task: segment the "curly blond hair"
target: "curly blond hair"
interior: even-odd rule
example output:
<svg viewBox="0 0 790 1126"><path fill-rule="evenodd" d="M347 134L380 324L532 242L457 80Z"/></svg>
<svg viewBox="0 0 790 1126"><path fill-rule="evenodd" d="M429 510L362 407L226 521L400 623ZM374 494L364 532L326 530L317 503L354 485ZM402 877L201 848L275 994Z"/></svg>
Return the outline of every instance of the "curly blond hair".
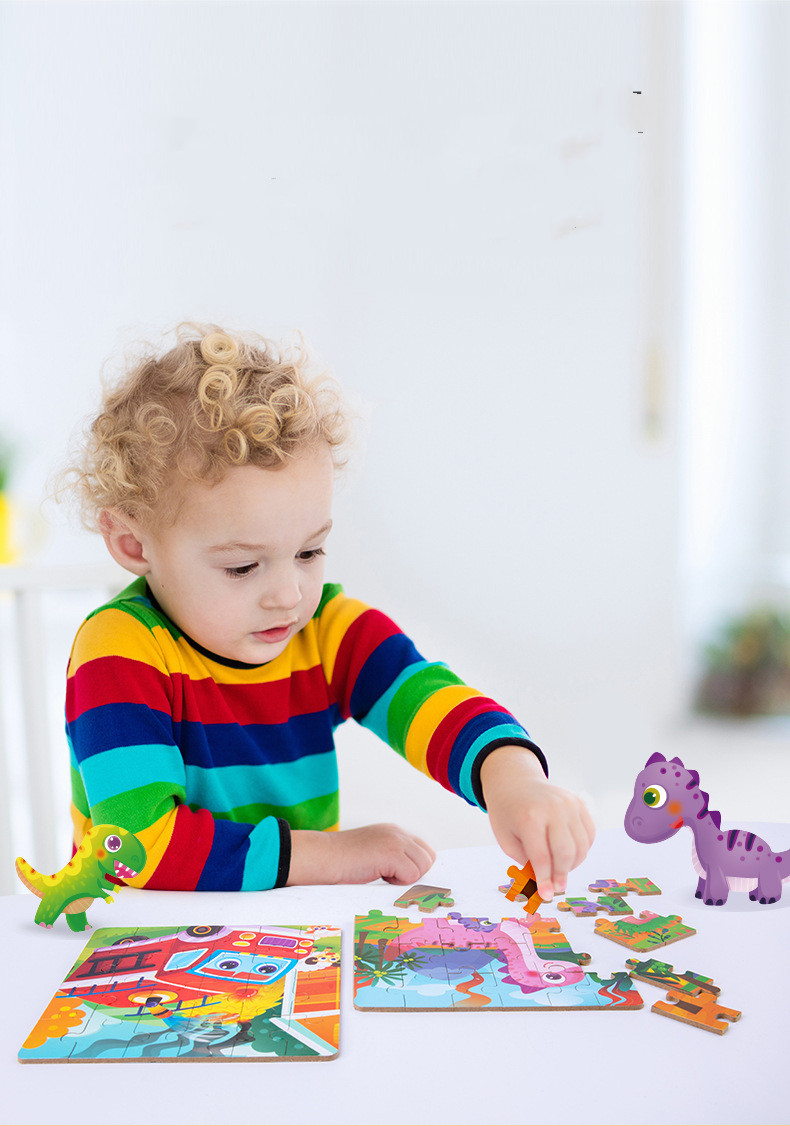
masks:
<svg viewBox="0 0 790 1126"><path fill-rule="evenodd" d="M283 346L254 333L229 332L217 326L185 322L174 329L177 344L159 356L150 346L114 385L106 386L99 413L88 424L82 449L62 480L61 492L74 491L79 501L83 523L96 530L102 509L116 509L154 528L175 519L176 508L171 486L180 478L214 485L234 466L252 465L276 469L301 453L324 443L331 448L336 467L343 464L340 454L347 437L347 413L336 384L316 369L301 336L293 346Z"/></svg>

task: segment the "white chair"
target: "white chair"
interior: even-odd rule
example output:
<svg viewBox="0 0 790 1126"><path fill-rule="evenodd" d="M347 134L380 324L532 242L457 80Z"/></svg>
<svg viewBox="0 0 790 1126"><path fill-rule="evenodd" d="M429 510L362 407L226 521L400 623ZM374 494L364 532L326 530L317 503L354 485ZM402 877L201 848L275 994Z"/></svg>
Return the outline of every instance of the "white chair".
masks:
<svg viewBox="0 0 790 1126"><path fill-rule="evenodd" d="M66 600L79 591L96 606L126 585L130 577L112 563L88 565L44 565L0 566L0 793L0 895L22 890L14 872L14 860L22 845L31 852L25 857L43 872L55 872L69 859L69 841L60 829L66 822L67 797L56 783L56 763L66 761L65 734L55 760L52 747L53 700L59 700L58 722L62 728L63 701L65 697L65 664L68 654L68 640L62 639L62 686L48 685L48 659L52 634L43 612L44 601ZM20 825L26 826L26 832L13 831Z"/></svg>

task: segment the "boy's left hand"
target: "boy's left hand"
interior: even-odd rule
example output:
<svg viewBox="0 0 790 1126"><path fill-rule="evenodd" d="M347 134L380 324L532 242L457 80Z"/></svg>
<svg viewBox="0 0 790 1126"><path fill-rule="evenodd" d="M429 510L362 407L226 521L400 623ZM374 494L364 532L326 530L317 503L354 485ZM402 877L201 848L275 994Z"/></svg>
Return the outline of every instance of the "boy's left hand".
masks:
<svg viewBox="0 0 790 1126"><path fill-rule="evenodd" d="M493 832L501 848L522 867L528 860L532 863L540 896L547 901L566 891L568 873L583 861L594 839L595 831L589 812L579 796L548 783L537 757L527 748L516 745L501 746L488 755L481 767L481 784Z"/></svg>

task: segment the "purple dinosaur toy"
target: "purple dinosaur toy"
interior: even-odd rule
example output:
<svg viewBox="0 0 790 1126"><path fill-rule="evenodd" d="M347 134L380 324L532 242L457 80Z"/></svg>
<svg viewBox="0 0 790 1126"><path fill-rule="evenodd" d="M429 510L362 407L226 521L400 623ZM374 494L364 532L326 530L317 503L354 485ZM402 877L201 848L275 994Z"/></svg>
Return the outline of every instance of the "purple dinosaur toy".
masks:
<svg viewBox="0 0 790 1126"><path fill-rule="evenodd" d="M770 905L781 898L783 882L790 882L790 850L777 854L756 835L743 830L721 831L721 814L708 809L709 795L700 788L698 772L685 768L679 757L668 761L658 753L652 755L636 779L634 794L625 816L625 830L632 839L644 843L655 843L668 839L685 824L693 831L692 862L699 878L696 896L709 905L724 905L730 890L748 891L750 900Z"/></svg>

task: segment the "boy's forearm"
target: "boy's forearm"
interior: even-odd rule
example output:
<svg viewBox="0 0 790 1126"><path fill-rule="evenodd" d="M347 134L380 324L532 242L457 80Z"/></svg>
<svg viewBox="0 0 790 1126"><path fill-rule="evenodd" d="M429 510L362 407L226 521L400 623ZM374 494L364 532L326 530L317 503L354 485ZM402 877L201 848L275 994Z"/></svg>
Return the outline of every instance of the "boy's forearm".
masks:
<svg viewBox="0 0 790 1126"><path fill-rule="evenodd" d="M527 785L545 783L546 777L539 759L530 749L520 745L511 744L498 747L487 756L480 767L480 781L486 805L490 805L489 796L501 786L512 787L516 780Z"/></svg>
<svg viewBox="0 0 790 1126"><path fill-rule="evenodd" d="M285 886L332 884L340 882L338 869L336 841L337 834L323 831L301 830L291 830L291 856L289 874Z"/></svg>

